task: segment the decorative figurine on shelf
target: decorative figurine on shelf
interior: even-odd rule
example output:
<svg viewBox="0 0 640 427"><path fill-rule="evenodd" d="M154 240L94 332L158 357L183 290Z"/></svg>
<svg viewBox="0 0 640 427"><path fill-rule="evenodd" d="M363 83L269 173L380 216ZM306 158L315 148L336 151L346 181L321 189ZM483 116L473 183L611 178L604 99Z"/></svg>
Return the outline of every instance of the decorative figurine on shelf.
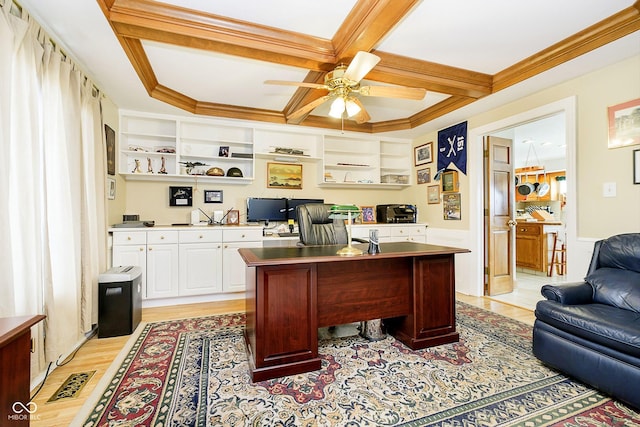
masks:
<svg viewBox="0 0 640 427"><path fill-rule="evenodd" d="M140 160L136 159L135 160L135 166L132 172L133 173L142 173L140 167Z"/></svg>
<svg viewBox="0 0 640 427"><path fill-rule="evenodd" d="M153 173L153 170L151 158L147 158L148 169L147 172L149 173Z"/></svg>
<svg viewBox="0 0 640 427"><path fill-rule="evenodd" d="M158 173L159 174L167 174L166 165L166 161L164 156L162 156L161 159L161 167Z"/></svg>

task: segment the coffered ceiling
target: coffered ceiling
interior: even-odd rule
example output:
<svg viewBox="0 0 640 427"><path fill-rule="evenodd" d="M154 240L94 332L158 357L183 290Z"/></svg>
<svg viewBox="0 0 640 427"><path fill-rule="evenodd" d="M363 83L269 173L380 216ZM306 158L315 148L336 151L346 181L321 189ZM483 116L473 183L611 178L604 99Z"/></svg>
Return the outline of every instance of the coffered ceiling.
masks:
<svg viewBox="0 0 640 427"><path fill-rule="evenodd" d="M265 79L323 83L324 74L340 63L348 64L358 51L372 52L382 59L364 79L365 84L418 87L427 89L427 96L420 101L373 97L361 98L372 119L364 125L345 120L344 129L373 133L411 131L502 93L520 97L545 84L555 83L640 53L640 1L626 0L486 0L482 2L467 0L267 0L258 1L222 0L61 0L54 2L27 0L22 2L80 63L120 108L164 112L180 111L200 115L329 128L341 127L340 120L327 117L328 105L324 103L299 120L287 120L290 113L327 93L323 90L264 84Z"/></svg>

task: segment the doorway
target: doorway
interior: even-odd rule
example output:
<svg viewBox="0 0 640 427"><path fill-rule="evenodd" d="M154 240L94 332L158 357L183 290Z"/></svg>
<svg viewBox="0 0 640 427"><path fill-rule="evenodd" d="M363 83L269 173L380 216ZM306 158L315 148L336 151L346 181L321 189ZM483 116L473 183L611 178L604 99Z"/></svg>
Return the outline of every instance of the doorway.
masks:
<svg viewBox="0 0 640 427"><path fill-rule="evenodd" d="M530 122L564 112L566 151L566 169L567 201L564 212L564 216L566 223L566 243L569 248L574 247L577 241L576 214L575 152L576 140L576 97L570 97L485 125L470 129L469 136L469 149L468 166L478 171L484 171L483 137ZM470 229L471 235L476 237L469 240L472 257L469 261L470 276L474 279L460 287L460 291L471 295L480 296L484 295L484 251L485 245L484 232L484 173L478 173L469 175L469 183L471 196L469 201L471 214L470 219ZM576 275L577 269L572 268L575 255L569 251L567 258L567 280L579 280L581 272Z"/></svg>
<svg viewBox="0 0 640 427"><path fill-rule="evenodd" d="M515 196L514 206L515 218L518 223L513 229L515 236L509 259L514 258L513 288L506 292L496 294L495 286L490 286L486 294L497 300L533 310L537 301L541 299L540 288L547 283L561 283L566 281L566 269L564 265L551 265L551 257L554 241L557 249L555 261L566 260L566 239L564 230L566 197L566 171L567 165L566 146L565 113L562 111L554 114L491 133L490 138L498 137L509 140L513 149L513 172L515 172L515 183L511 183L510 188ZM490 256L495 256L496 252L491 250ZM490 283L493 276L489 275ZM562 247L565 251L559 252Z"/></svg>

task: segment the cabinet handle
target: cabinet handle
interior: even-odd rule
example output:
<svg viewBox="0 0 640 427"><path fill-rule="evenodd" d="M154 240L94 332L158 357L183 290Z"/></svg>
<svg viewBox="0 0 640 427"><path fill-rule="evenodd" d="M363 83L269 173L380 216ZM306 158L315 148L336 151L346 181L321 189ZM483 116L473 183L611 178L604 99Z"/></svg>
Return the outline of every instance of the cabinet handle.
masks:
<svg viewBox="0 0 640 427"><path fill-rule="evenodd" d="M201 240L204 236L203 235L199 235L199 237Z"/></svg>
<svg viewBox="0 0 640 427"><path fill-rule="evenodd" d="M139 251L144 251L144 248L140 247L142 248L139 248Z"/></svg>
<svg viewBox="0 0 640 427"><path fill-rule="evenodd" d="M241 237L241 238L245 238L245 234L244 233Z"/></svg>
<svg viewBox="0 0 640 427"><path fill-rule="evenodd" d="M226 250L229 246L228 245L224 245L224 247Z"/></svg>
<svg viewBox="0 0 640 427"><path fill-rule="evenodd" d="M130 236L129 236L127 236L127 240L129 240L130 242L131 238Z"/></svg>
<svg viewBox="0 0 640 427"><path fill-rule="evenodd" d="M161 241L162 240L166 238L164 236L160 236Z"/></svg>
<svg viewBox="0 0 640 427"><path fill-rule="evenodd" d="M154 249L151 247L149 247L148 250L151 251Z"/></svg>

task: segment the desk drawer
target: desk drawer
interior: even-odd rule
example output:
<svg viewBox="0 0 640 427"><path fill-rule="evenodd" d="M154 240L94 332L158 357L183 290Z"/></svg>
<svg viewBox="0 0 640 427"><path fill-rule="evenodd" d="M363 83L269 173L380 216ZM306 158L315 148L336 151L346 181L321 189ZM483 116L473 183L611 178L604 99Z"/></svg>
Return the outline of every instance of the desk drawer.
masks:
<svg viewBox="0 0 640 427"><path fill-rule="evenodd" d="M223 229L224 242L228 242L257 241L262 241L263 237L261 227L256 227L256 229Z"/></svg>
<svg viewBox="0 0 640 427"><path fill-rule="evenodd" d="M201 229L197 230L181 230L179 233L179 243L201 243L222 242L222 230L212 230Z"/></svg>
<svg viewBox="0 0 640 427"><path fill-rule="evenodd" d="M113 232L113 245L146 245L147 233L144 231L125 231L121 232L119 231L117 232Z"/></svg>
<svg viewBox="0 0 640 427"><path fill-rule="evenodd" d="M164 230L160 231L151 231L147 232L147 244L169 244L178 243L178 231L173 231Z"/></svg>

